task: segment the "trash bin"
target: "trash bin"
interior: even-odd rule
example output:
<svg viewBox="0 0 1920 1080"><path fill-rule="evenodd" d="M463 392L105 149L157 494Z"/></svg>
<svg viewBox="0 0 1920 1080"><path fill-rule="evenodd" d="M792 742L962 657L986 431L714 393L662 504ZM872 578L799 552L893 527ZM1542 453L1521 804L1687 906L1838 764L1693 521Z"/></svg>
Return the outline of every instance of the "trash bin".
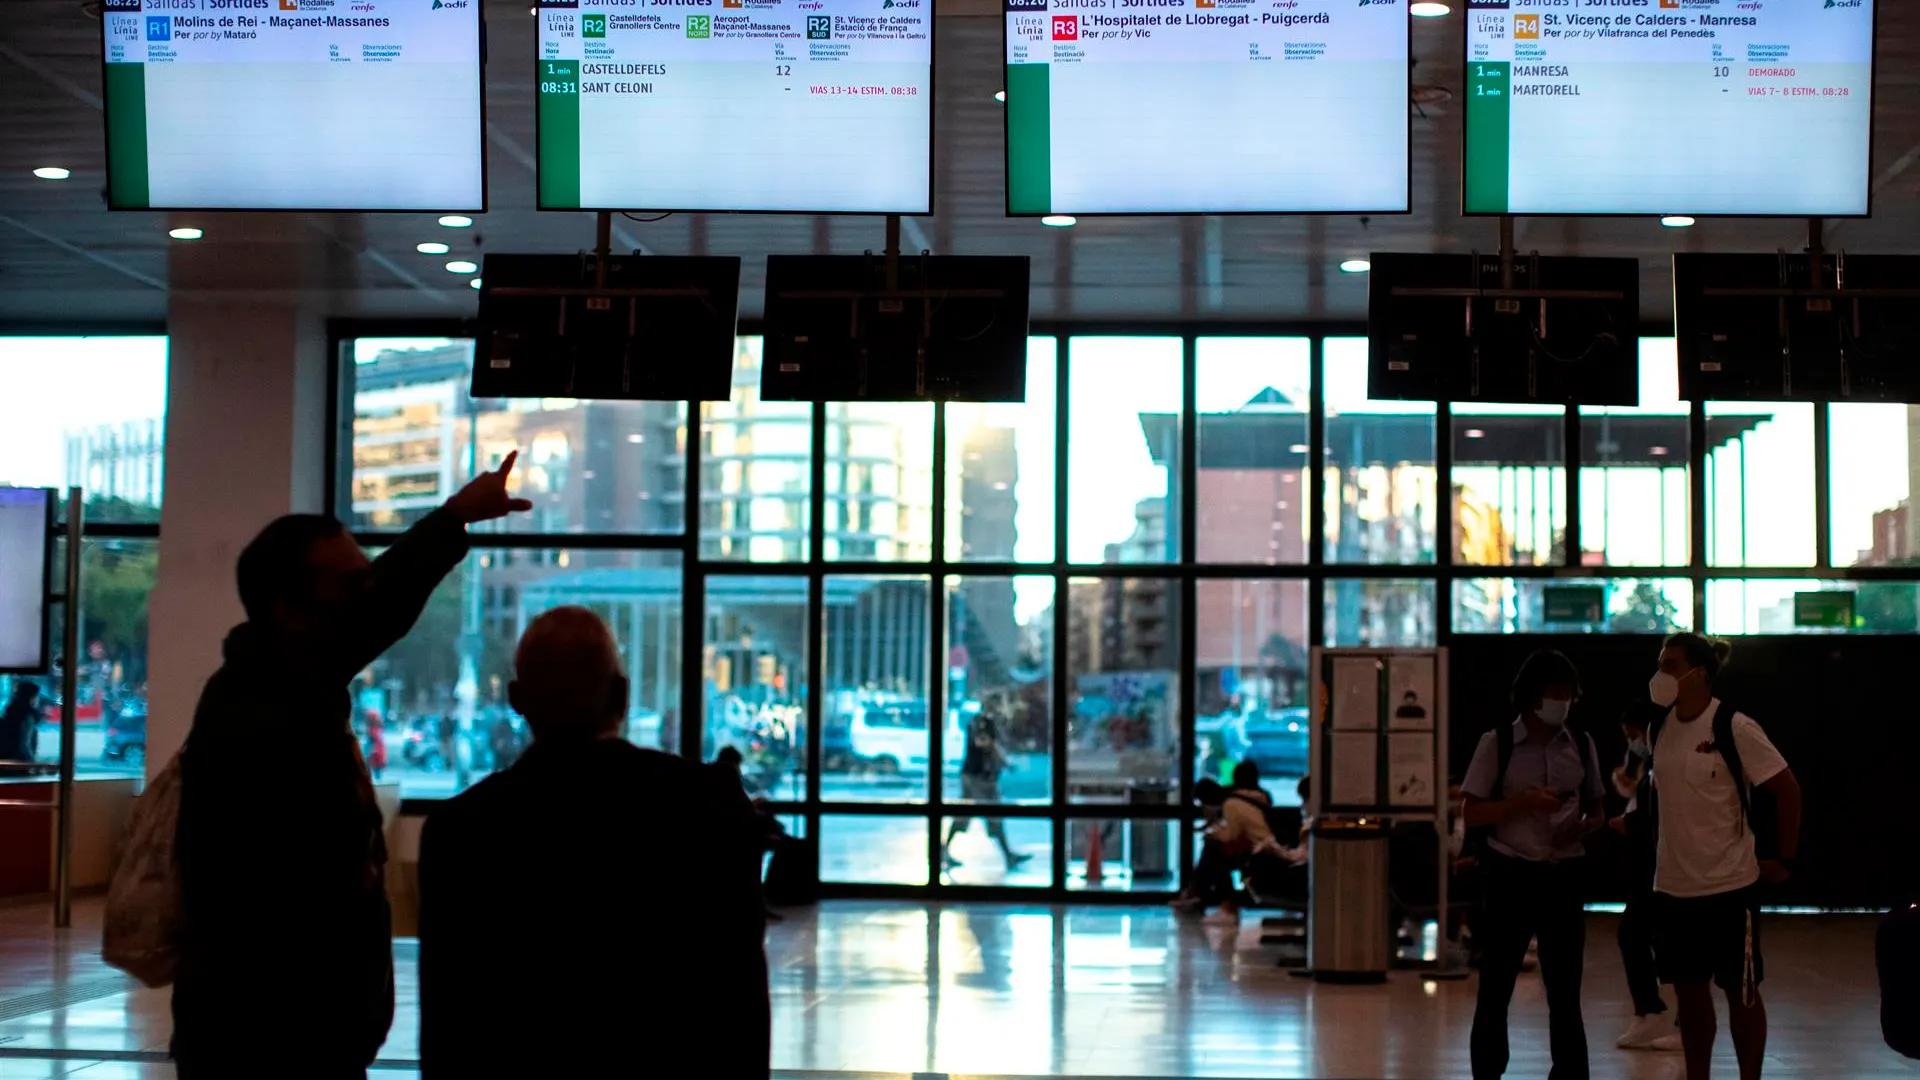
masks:
<svg viewBox="0 0 1920 1080"><path fill-rule="evenodd" d="M1385 980L1391 960L1388 921L1388 832L1378 820L1325 820L1315 823L1310 835L1309 968L1318 981L1371 984Z"/></svg>
<svg viewBox="0 0 1920 1080"><path fill-rule="evenodd" d="M1173 823L1166 820L1135 819L1130 822L1129 839L1129 865L1135 880L1157 880L1173 877L1173 867L1169 859ZM1175 785L1165 780L1133 780L1128 783L1126 801L1129 805L1170 805L1175 797Z"/></svg>

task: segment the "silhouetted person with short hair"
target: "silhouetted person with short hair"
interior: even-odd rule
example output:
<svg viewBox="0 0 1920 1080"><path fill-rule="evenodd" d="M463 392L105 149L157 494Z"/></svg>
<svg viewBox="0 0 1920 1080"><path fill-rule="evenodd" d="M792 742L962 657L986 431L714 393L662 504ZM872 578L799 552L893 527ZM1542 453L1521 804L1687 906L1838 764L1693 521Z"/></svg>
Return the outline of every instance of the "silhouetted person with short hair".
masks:
<svg viewBox="0 0 1920 1080"><path fill-rule="evenodd" d="M756 817L733 771L634 746L619 735L629 690L613 637L597 615L569 606L536 618L519 645L508 699L526 719L534 740L511 769L491 775L435 812L423 830L420 865L420 1051L423 1078L617 1076L764 1080L769 1074L770 1025L760 875L762 841Z"/></svg>
<svg viewBox="0 0 1920 1080"><path fill-rule="evenodd" d="M37 728L41 714L38 684L23 679L15 682L11 698L0 717L0 760L32 762L35 758Z"/></svg>
<svg viewBox="0 0 1920 1080"><path fill-rule="evenodd" d="M173 999L173 1052L181 1080L278 1075L318 1080L363 1076L391 1027L393 993L390 912L385 892L382 818L351 719L350 681L410 630L440 580L468 553L466 526L531 506L506 494L512 454L497 471L481 475L372 562L338 520L313 514L276 519L247 546L238 560L237 588L248 619L225 639L223 665L205 685L181 757L181 799L176 843L184 923ZM295 1069L268 1063L298 1060Z"/></svg>

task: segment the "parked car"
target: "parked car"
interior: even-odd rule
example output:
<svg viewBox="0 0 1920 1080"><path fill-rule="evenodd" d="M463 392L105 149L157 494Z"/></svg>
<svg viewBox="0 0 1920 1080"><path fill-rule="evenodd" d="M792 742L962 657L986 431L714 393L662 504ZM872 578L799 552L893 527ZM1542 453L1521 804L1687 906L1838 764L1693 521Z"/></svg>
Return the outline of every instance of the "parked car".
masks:
<svg viewBox="0 0 1920 1080"><path fill-rule="evenodd" d="M134 769L144 768L148 714L143 704L126 707L106 723L101 757L104 763Z"/></svg>
<svg viewBox="0 0 1920 1080"><path fill-rule="evenodd" d="M854 708L848 726L848 739L852 756L859 763L883 774L923 775L927 769L931 743L925 701L908 701L858 705ZM956 768L964 756L965 748L957 713L951 715L944 737L944 756L948 765Z"/></svg>
<svg viewBox="0 0 1920 1080"><path fill-rule="evenodd" d="M1310 734L1307 709L1303 707L1289 707L1248 716L1241 727L1247 748L1245 757L1258 765L1263 777L1278 778L1294 778L1308 774Z"/></svg>

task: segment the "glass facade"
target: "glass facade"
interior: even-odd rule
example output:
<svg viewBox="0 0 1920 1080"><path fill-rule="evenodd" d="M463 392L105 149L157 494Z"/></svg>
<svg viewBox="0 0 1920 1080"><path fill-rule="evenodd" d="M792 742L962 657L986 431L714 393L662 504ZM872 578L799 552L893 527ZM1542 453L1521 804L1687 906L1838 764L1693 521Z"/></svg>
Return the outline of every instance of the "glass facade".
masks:
<svg viewBox="0 0 1920 1080"><path fill-rule="evenodd" d="M1678 400L1670 340L1643 342L1640 406L1569 409L1382 401L1368 396L1364 337L1239 333L1039 336L1029 339L1027 401L1007 404L811 404L761 401L759 339L740 338L730 400L710 403L474 402L465 395L470 341L342 337L344 446L335 505L374 548L512 447L524 452L517 482L538 510L484 536L413 635L364 677L363 709L379 709L388 769L413 799L447 795L505 761L523 735L498 703L513 640L529 615L562 602L587 604L609 620L634 680L627 737L644 746L705 758L738 749L747 786L819 847L823 882L850 891L991 889L1054 896L1172 891L1194 833L1183 802L1193 783L1254 759L1277 802L1290 805L1306 765L1307 669L1314 646L1440 646L1463 634L1864 633L1920 632L1906 467L1918 412L1905 406L1689 403Z"/></svg>
<svg viewBox="0 0 1920 1080"><path fill-rule="evenodd" d="M0 485L55 488L80 487L84 493L84 526L75 703L75 774L138 775L144 770L147 714L148 607L157 576L168 369L168 340L163 336L0 337L0 458ZM38 684L40 715L19 729L0 728L0 757L58 764L63 658L58 655L68 613L64 604L52 611L55 665L47 677L0 676L0 703L11 702L19 682ZM54 581L65 571L65 543L56 544Z"/></svg>

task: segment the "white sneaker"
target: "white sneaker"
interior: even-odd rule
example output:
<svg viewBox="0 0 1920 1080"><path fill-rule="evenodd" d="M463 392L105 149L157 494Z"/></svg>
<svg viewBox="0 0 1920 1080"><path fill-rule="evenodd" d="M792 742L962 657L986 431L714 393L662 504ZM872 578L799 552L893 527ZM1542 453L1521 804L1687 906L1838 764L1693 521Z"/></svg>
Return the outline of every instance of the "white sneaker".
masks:
<svg viewBox="0 0 1920 1080"><path fill-rule="evenodd" d="M1204 925L1238 927L1240 923L1240 913L1236 910L1223 908L1206 915L1202 921Z"/></svg>
<svg viewBox="0 0 1920 1080"><path fill-rule="evenodd" d="M1671 1039L1672 1049L1679 1049L1679 1035L1667 1013L1657 1013L1637 1017L1629 1029L1616 1040L1616 1047L1625 1050L1664 1050L1669 1048L1660 1044Z"/></svg>

